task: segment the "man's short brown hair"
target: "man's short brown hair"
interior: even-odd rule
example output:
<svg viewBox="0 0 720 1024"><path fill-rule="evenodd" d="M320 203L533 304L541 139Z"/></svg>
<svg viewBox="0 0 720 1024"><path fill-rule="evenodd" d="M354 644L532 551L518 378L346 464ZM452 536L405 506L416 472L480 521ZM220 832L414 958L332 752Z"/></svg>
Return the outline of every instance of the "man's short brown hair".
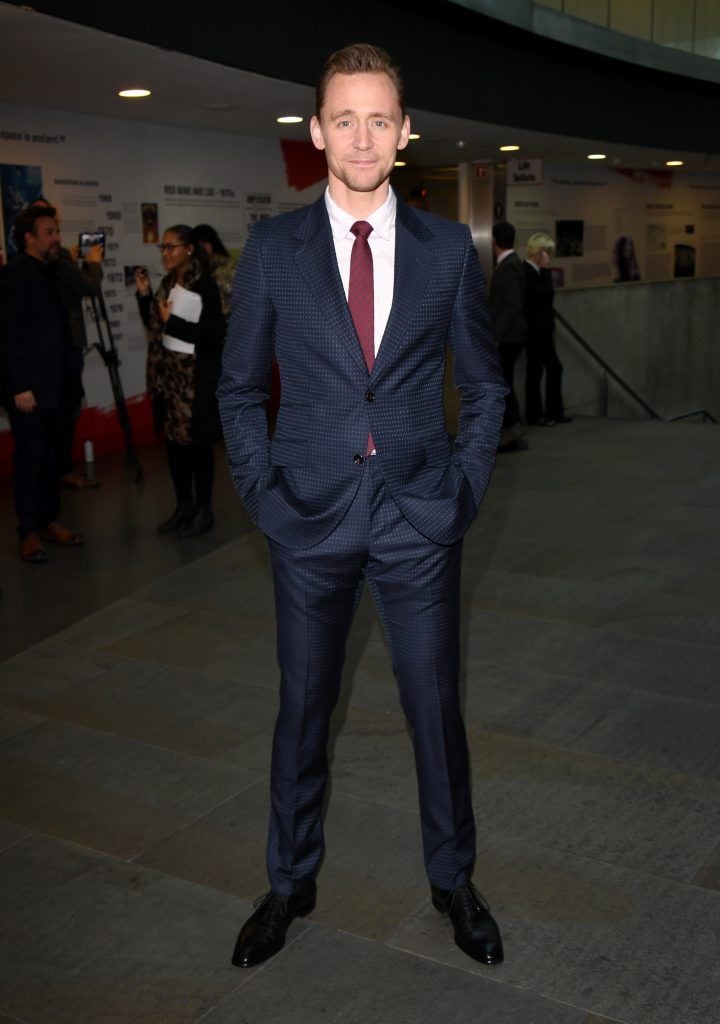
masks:
<svg viewBox="0 0 720 1024"><path fill-rule="evenodd" d="M56 209L49 204L45 205L32 205L22 210L15 220L13 238L16 249L23 254L26 248L25 233L37 234L36 225L38 220L50 218L55 219L57 215Z"/></svg>
<svg viewBox="0 0 720 1024"><path fill-rule="evenodd" d="M334 53L328 58L316 88L316 114L319 119L327 87L330 80L335 74L386 73L395 86L402 115L405 117L404 86L399 69L387 52L373 44L363 43L357 43L349 45Z"/></svg>

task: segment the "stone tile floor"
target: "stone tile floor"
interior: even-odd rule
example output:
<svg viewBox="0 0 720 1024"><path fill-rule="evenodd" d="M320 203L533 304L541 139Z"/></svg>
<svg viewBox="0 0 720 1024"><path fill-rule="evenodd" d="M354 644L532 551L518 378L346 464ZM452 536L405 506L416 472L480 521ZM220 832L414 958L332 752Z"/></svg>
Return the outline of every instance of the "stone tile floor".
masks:
<svg viewBox="0 0 720 1024"><path fill-rule="evenodd" d="M506 962L495 969L474 964L453 945L450 928L430 906L421 860L412 756L382 636L370 602L363 601L351 637L345 681L331 740L333 779L326 819L327 847L315 913L291 927L285 951L263 966L243 973L228 963L236 932L265 884L263 862L270 742L276 703L272 591L264 545L225 492L217 533L199 549L155 555L152 524L160 503L121 495L133 485L119 473L91 497L94 515L127 519L113 548L115 579L102 568L102 548L113 540L109 524L77 577L91 586L92 600L58 615L57 595L72 582L70 560L5 575L3 600L33 608L40 637L0 663L0 1021L21 1024L422 1024L436 1020L482 1024L713 1024L720 1020L720 432L714 426L589 420L531 433L531 451L501 457L482 513L466 541L463 628L463 685L479 834L476 882L491 902L505 936Z"/></svg>

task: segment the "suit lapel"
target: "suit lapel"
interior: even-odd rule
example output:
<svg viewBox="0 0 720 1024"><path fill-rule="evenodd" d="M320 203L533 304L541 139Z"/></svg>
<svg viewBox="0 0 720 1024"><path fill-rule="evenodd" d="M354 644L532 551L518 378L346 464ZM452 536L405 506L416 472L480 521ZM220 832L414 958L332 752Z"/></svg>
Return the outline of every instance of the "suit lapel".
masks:
<svg viewBox="0 0 720 1024"><path fill-rule="evenodd" d="M349 310L338 268L333 237L323 195L308 208L308 217L296 237L302 243L295 255L296 264L313 295L326 320L346 341L353 356L366 372L364 358Z"/></svg>
<svg viewBox="0 0 720 1024"><path fill-rule="evenodd" d="M434 257L432 246L428 244L432 235L404 202L397 198L393 301L388 321L376 359L373 374L380 370L393 356L399 346L406 342L408 325L416 311L427 289L434 264Z"/></svg>

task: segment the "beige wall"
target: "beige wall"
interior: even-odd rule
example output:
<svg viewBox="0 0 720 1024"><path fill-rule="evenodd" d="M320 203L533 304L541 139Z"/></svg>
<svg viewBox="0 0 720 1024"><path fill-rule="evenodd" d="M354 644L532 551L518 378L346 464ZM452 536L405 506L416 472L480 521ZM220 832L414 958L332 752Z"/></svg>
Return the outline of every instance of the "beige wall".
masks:
<svg viewBox="0 0 720 1024"><path fill-rule="evenodd" d="M720 59L720 0L533 0L538 5L642 40L670 46L711 58Z"/></svg>

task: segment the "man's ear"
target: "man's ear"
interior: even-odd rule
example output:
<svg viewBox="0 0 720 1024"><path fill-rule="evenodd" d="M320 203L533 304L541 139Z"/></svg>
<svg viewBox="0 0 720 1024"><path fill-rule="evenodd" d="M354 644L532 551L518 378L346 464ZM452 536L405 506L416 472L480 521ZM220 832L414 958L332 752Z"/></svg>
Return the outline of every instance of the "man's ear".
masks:
<svg viewBox="0 0 720 1024"><path fill-rule="evenodd" d="M319 120L314 114L310 122L310 132L312 141L316 149L321 150L325 150L325 144L322 131Z"/></svg>
<svg viewBox="0 0 720 1024"><path fill-rule="evenodd" d="M397 146L397 150L402 150L408 145L411 128L409 117L406 115L403 121L400 133L400 137Z"/></svg>

